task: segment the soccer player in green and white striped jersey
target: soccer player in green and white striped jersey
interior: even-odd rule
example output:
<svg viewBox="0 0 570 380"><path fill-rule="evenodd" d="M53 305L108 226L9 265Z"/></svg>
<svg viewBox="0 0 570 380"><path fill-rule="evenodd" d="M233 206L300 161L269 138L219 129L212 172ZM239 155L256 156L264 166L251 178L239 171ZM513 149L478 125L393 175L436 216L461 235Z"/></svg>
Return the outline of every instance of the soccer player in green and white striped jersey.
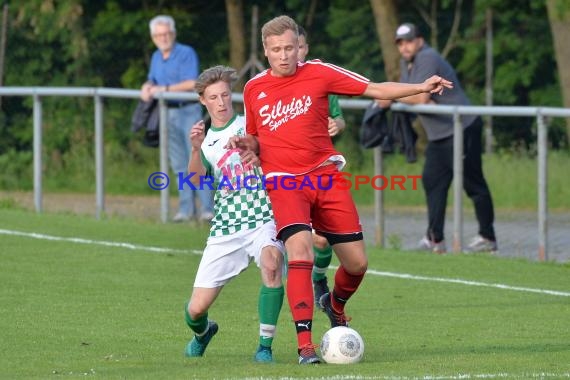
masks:
<svg viewBox="0 0 570 380"><path fill-rule="evenodd" d="M196 275L192 296L185 309L186 322L195 334L186 347L186 356L194 357L203 355L208 344L218 330L217 323L208 319L208 311L225 284L247 268L252 259L260 269L262 283L259 295L258 307L260 323L259 345L253 360L260 362L273 362L271 347L284 297L284 289L282 283L283 259L284 246L276 237L276 230L269 198L261 183L262 174L257 156L251 151L242 151L238 149L226 149L225 145L231 136L245 136L245 118L233 112L231 94L231 86L236 76L236 71L230 67L216 66L203 71L196 82L195 88L200 97L200 102L206 107L212 121L210 129L205 134L205 122L201 121L192 127L190 137L193 147L188 172L193 174L191 178L193 183L206 187L212 177L215 191L214 204L214 216L208 240Z"/></svg>

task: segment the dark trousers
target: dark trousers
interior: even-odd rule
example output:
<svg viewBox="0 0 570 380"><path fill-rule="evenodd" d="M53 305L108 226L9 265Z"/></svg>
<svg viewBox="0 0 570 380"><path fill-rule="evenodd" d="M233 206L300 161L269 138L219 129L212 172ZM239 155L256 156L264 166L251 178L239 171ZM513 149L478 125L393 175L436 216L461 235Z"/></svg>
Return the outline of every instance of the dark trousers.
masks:
<svg viewBox="0 0 570 380"><path fill-rule="evenodd" d="M453 177L453 135L451 137L436 141L430 141L427 146L426 153L426 159L423 171L422 181L427 200L428 212L428 223L427 236L430 240L438 242L444 239L444 225L448 193ZM482 170L482 129L483 123L481 118L477 118L471 125L464 130L464 141L463 180L464 190L473 202L477 219L479 224L479 234L485 238L495 241L494 220L494 209L491 195Z"/></svg>

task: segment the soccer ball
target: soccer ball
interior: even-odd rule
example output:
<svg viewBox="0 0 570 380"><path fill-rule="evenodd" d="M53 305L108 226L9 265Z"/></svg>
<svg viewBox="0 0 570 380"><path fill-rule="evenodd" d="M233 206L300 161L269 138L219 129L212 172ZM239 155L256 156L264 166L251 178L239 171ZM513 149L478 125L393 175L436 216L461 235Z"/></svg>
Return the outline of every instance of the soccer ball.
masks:
<svg viewBox="0 0 570 380"><path fill-rule="evenodd" d="M327 363L334 364L350 364L359 362L362 358L364 353L364 343L362 338L358 332L352 328L341 326L340 326L329 329L323 336L320 347L322 357Z"/></svg>

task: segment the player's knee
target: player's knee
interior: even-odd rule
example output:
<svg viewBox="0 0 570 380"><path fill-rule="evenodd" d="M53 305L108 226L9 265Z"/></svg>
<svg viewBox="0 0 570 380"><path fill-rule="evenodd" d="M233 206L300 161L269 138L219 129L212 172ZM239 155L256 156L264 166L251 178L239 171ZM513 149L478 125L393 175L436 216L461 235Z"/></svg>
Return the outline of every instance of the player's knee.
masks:
<svg viewBox="0 0 570 380"><path fill-rule="evenodd" d="M206 308L198 302L190 302L188 305L188 313L192 320L196 320L205 315L207 311L207 308Z"/></svg>
<svg viewBox="0 0 570 380"><path fill-rule="evenodd" d="M312 238L311 240L310 235L307 235L307 239L295 239L297 240L290 239L286 245L288 261L314 261Z"/></svg>
<svg viewBox="0 0 570 380"><path fill-rule="evenodd" d="M363 261L358 262L356 268L356 273L358 274L362 274L366 272L367 270L368 264L367 260L363 260Z"/></svg>
<svg viewBox="0 0 570 380"><path fill-rule="evenodd" d="M343 264L343 265L348 273L355 275L359 275L365 273L367 269L368 265L368 261L366 257L367 256L356 256L356 255L347 263Z"/></svg>
<svg viewBox="0 0 570 380"><path fill-rule="evenodd" d="M271 287L276 287L280 286L281 282L281 276L283 264L283 255L276 247L270 246L264 248L262 253L261 262L261 271L263 272L263 276L266 280L266 286Z"/></svg>
<svg viewBox="0 0 570 380"><path fill-rule="evenodd" d="M282 286L282 280L280 271L275 271L271 272L266 272L264 276L263 275L264 280L263 282L266 287L269 288L278 288Z"/></svg>
<svg viewBox="0 0 570 380"><path fill-rule="evenodd" d="M318 249L322 250L328 247L329 245L328 241L325 237L315 234L313 234L313 245Z"/></svg>
<svg viewBox="0 0 570 380"><path fill-rule="evenodd" d="M274 269L262 268L262 281L265 286L269 288L277 288L281 286L282 286L282 269Z"/></svg>

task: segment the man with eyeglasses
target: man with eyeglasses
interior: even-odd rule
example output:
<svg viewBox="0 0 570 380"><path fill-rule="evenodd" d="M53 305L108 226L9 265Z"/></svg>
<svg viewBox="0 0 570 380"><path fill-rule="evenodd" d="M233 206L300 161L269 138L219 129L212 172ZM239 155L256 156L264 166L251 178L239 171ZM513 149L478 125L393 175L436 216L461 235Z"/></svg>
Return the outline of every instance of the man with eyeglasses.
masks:
<svg viewBox="0 0 570 380"><path fill-rule="evenodd" d="M193 91L199 72L199 59L194 49L190 46L176 42L175 20L170 16L164 15L158 15L149 22L151 38L157 49L152 56L147 80L141 88L141 100L150 102L157 93L167 91L180 92ZM168 100L168 154L171 167L177 177L179 172L187 176L187 167L192 147L187 137L192 126L203 118L200 103L186 100ZM195 217L200 220L209 222L213 216L213 201L212 192L208 189L194 190L186 187L179 191L179 209L172 221L177 222L189 221ZM196 194L200 200L200 211L195 205Z"/></svg>

